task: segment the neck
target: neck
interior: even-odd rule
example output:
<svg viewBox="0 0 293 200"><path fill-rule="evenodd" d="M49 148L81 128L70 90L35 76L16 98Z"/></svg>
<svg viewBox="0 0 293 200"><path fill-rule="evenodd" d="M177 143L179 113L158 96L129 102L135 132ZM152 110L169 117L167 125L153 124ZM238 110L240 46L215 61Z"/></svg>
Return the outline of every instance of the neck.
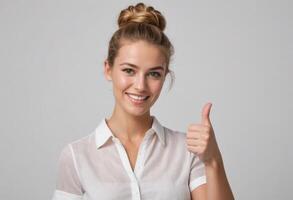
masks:
<svg viewBox="0 0 293 200"><path fill-rule="evenodd" d="M150 115L150 111L146 112L144 115L138 116L131 115L121 110L116 106L115 107L111 117L107 121L107 123L112 132L115 136L121 140L126 141L135 141L139 140L143 138L146 132L146 131L150 129L152 125L152 118Z"/></svg>

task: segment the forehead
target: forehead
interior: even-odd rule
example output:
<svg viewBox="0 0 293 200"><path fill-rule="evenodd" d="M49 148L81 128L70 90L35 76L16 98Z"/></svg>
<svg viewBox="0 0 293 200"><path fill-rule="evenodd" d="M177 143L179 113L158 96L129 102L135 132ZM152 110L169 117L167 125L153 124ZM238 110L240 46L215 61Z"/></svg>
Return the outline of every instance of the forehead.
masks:
<svg viewBox="0 0 293 200"><path fill-rule="evenodd" d="M154 66L161 66L165 67L165 59L163 54L160 48L159 47L144 41L137 41L133 42L124 42L119 50L118 54L115 60L115 63L119 65L120 64L126 62L131 63L143 68L150 68Z"/></svg>

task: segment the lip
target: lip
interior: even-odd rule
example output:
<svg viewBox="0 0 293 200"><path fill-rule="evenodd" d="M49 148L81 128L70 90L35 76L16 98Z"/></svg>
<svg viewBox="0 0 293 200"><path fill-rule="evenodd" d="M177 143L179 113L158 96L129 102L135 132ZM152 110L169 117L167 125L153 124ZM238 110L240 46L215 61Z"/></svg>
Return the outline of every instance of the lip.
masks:
<svg viewBox="0 0 293 200"><path fill-rule="evenodd" d="M138 94L128 93L126 93L127 96L131 103L137 106L144 105L142 104L146 103L147 99L148 100L149 96L148 95L146 100L142 101L140 101L136 100L132 98L127 94L136 95ZM141 96L145 96L147 95L138 95Z"/></svg>
<svg viewBox="0 0 293 200"><path fill-rule="evenodd" d="M134 95L139 96L147 96L150 97L148 95L142 94L138 94L126 92L126 94Z"/></svg>

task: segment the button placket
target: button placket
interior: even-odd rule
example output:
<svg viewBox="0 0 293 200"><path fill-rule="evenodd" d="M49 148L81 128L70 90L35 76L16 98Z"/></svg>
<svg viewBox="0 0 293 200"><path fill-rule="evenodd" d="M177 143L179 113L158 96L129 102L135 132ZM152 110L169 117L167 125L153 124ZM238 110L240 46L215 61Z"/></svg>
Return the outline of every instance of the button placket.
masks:
<svg viewBox="0 0 293 200"><path fill-rule="evenodd" d="M131 179L132 180L134 175L132 171L132 169L130 165L130 163L126 152L125 149L122 144L117 138L115 141L116 142L116 146L117 148L124 167Z"/></svg>
<svg viewBox="0 0 293 200"><path fill-rule="evenodd" d="M134 174L135 173L137 178L139 178L143 168L143 164L145 152L145 142L144 140L140 146L136 162L134 170Z"/></svg>
<svg viewBox="0 0 293 200"><path fill-rule="evenodd" d="M140 146L137 159L135 167L134 172L135 173L137 178L139 179L143 170L145 159L146 150L147 144L154 132L152 131L154 130L150 130L150 132L147 132L144 139L143 140Z"/></svg>
<svg viewBox="0 0 293 200"><path fill-rule="evenodd" d="M132 199L135 200L141 200L140 192L138 182L136 181L131 183L132 193Z"/></svg>
<svg viewBox="0 0 293 200"><path fill-rule="evenodd" d="M126 151L121 142L117 138L113 138L114 143L115 141L115 146L117 147L119 154L120 158L127 173L131 181L131 187L133 200L139 200L141 199L140 195L139 184L137 178L135 174L132 170L129 159L128 158Z"/></svg>

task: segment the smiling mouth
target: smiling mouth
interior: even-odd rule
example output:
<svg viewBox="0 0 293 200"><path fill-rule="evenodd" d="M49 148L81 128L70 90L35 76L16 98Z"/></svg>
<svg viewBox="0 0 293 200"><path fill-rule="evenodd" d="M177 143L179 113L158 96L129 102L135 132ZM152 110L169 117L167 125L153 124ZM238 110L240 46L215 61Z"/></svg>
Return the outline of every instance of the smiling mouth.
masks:
<svg viewBox="0 0 293 200"><path fill-rule="evenodd" d="M138 104L144 103L149 97L150 96L145 96L137 95L126 93L127 95L133 103Z"/></svg>

